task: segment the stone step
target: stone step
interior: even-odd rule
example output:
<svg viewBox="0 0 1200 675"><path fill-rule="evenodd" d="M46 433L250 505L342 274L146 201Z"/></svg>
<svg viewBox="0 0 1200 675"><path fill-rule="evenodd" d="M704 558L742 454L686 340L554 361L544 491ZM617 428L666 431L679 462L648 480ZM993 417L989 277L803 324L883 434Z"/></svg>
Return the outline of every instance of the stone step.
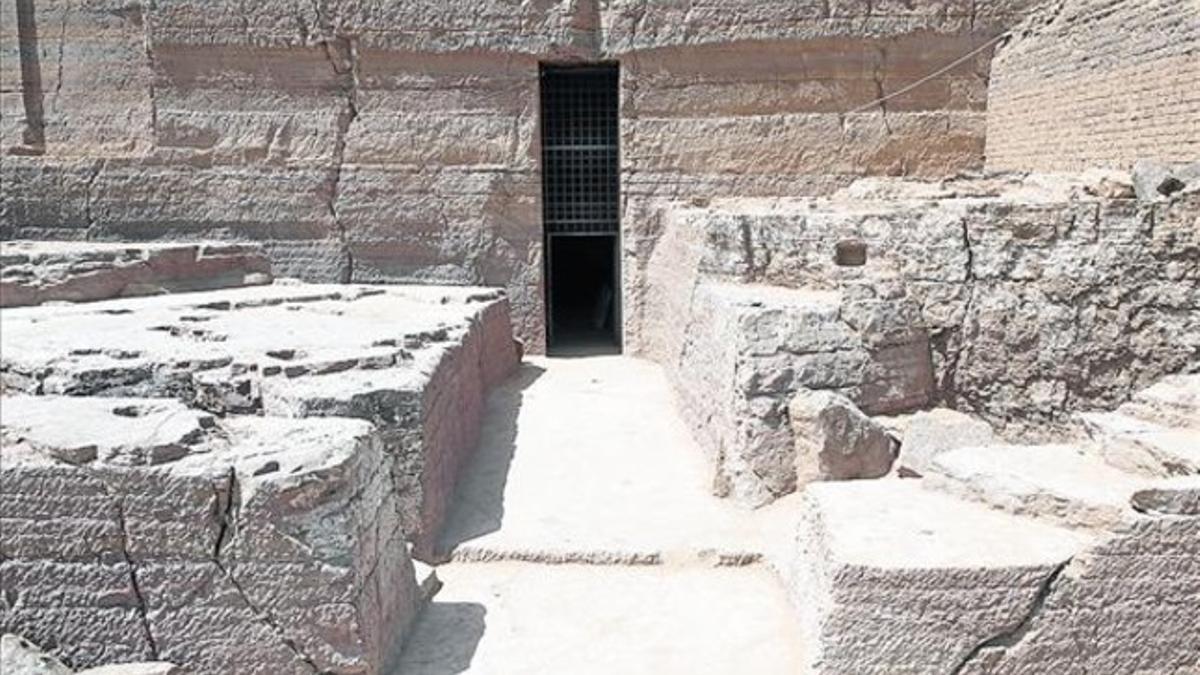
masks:
<svg viewBox="0 0 1200 675"><path fill-rule="evenodd" d="M1130 496L1150 481L1111 466L1087 448L1075 445L996 445L960 448L943 453L936 458L926 482L930 487L1016 514L1048 519L1067 526L1094 528L1111 527L1128 519L1133 513L1129 505Z"/></svg>
<svg viewBox="0 0 1200 675"><path fill-rule="evenodd" d="M895 664L904 664L904 672L953 672L981 643L1020 624L1068 560L1092 541L1092 534L1006 513L922 487L925 480L889 479L815 483L806 487L793 564L784 574L800 619L807 660L805 673L896 672Z"/></svg>
<svg viewBox="0 0 1200 675"><path fill-rule="evenodd" d="M1174 427L1183 427L1200 429L1200 373L1172 375L1162 379L1155 384L1135 394L1129 402L1121 406L1118 411L1124 414L1144 420Z"/></svg>
<svg viewBox="0 0 1200 675"><path fill-rule="evenodd" d="M1079 416L1088 435L1095 442L1101 456L1111 465L1122 470L1147 476L1160 477L1200 474L1200 428L1173 428L1118 412L1101 412L1097 413L1083 413Z"/></svg>

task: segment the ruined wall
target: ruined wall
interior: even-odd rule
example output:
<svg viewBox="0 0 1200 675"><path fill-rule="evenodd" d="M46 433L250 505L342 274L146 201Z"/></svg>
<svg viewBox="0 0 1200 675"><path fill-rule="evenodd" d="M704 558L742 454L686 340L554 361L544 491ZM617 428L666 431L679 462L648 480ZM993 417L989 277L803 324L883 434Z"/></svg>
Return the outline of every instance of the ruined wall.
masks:
<svg viewBox="0 0 1200 675"><path fill-rule="evenodd" d="M1023 181L978 184L912 185L895 190L863 184L827 200L728 200L707 208L681 207L669 215L664 251L653 255L648 283L650 355L674 370L688 364L702 314L699 289L711 279L813 290L873 289L879 299L911 301L917 311L911 316L898 313L867 324L868 332L887 334L916 326L929 330L937 401L980 414L999 424L1060 421L1070 410L1116 406L1156 378L1200 364L1200 314L1196 311L1200 282L1200 191L1157 203L1091 197L1076 183L1033 177ZM776 349L778 358L793 368L774 367L774 409L783 409L789 390L830 380L826 372L798 367L814 350ZM838 266L835 247L842 242L860 242L867 251L862 266ZM864 409L877 407L862 391L848 393ZM841 379L861 377L861 367L842 365ZM771 317L771 302L758 303L764 322ZM762 350L749 350L742 359L759 358ZM852 322L853 315L843 309L841 319Z"/></svg>
<svg viewBox="0 0 1200 675"><path fill-rule="evenodd" d="M1102 0L1067 0L1046 5L1040 13L1021 25L1013 40L997 51L988 97L987 160L988 168L1067 171L1099 166L1128 168L1139 158L1183 163L1200 158L1200 6L1193 2Z"/></svg>
<svg viewBox="0 0 1200 675"><path fill-rule="evenodd" d="M541 225L537 62L617 58L622 64L622 118L627 344L639 348L642 269L658 232L654 205L661 196L820 193L862 174L938 175L981 166L988 50L919 89L872 108L867 105L983 44L1018 15L1026 0L921 0L912 3L593 0L456 2L392 0L367 6L345 0L315 3L287 0L253 3L168 0L151 4L122 0L9 0L0 4L2 196L0 200L0 237L135 239L208 238L261 240L280 274L322 281L409 281L507 286L517 331L534 352L542 348Z"/></svg>

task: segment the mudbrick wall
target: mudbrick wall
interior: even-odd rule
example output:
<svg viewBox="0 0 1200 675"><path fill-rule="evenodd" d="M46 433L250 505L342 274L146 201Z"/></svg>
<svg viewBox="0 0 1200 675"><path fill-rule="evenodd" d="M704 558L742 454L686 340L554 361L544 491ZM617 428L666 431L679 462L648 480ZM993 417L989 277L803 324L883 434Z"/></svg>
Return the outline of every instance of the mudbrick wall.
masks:
<svg viewBox="0 0 1200 675"><path fill-rule="evenodd" d="M981 166L989 48L911 93L872 103L985 43L1017 17L1026 0L918 0L914 2L560 0L556 2L394 0L366 5L346 0L255 2L176 0L7 0L0 4L2 194L0 233L4 238L179 239L249 239L264 243L279 274L317 281L407 281L505 286L512 300L516 330L534 352L543 347L538 62L613 59L622 63L622 121L627 343L636 348L640 334L642 270L659 230L652 206L662 196L769 195L822 192L864 174L940 175Z"/></svg>
<svg viewBox="0 0 1200 675"><path fill-rule="evenodd" d="M988 168L1063 171L1099 166L1128 168L1138 159L1187 162L1200 158L1200 6L1193 2L1098 0L1066 0L1050 4L1018 29L1012 41L997 51L989 93L986 149Z"/></svg>

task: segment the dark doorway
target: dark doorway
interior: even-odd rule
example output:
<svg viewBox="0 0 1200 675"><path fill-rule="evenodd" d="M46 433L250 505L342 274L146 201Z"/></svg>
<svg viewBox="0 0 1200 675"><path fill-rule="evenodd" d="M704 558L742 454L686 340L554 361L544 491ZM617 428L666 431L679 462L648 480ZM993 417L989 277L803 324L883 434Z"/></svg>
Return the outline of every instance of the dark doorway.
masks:
<svg viewBox="0 0 1200 675"><path fill-rule="evenodd" d="M620 350L619 183L618 102L618 67L614 63L579 66L542 65L541 72L542 154L548 343L552 353L580 349L615 352Z"/></svg>

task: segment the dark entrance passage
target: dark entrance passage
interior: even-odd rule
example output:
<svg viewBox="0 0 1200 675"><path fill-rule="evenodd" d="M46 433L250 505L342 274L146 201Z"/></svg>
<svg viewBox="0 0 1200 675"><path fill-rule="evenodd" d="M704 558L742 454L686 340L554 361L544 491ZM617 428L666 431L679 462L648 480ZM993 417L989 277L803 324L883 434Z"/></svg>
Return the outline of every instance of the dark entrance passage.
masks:
<svg viewBox="0 0 1200 675"><path fill-rule="evenodd" d="M548 342L552 353L585 348L591 351L620 351L619 189L618 98L618 69L615 63L583 66L541 66L542 157Z"/></svg>

